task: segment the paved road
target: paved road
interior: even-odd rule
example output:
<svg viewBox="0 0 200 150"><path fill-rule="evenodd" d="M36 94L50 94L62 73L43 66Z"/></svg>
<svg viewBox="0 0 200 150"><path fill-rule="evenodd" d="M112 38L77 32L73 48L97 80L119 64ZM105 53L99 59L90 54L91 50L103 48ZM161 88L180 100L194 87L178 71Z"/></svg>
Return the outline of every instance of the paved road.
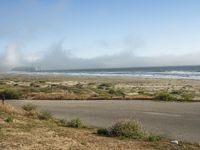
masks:
<svg viewBox="0 0 200 150"><path fill-rule="evenodd" d="M27 103L33 103L38 106L38 110L43 110L51 112L55 117L62 118L67 118L69 119L77 117L81 118L83 121L89 125L101 127L107 127L113 124L114 122L125 119L135 119L141 122L146 129L150 132L170 137L171 138L185 140L193 142L200 142L200 103L178 103L164 102L142 101L104 101L55 101L49 101L45 100L41 101L35 101L14 100L8 102L15 106L19 107Z"/></svg>

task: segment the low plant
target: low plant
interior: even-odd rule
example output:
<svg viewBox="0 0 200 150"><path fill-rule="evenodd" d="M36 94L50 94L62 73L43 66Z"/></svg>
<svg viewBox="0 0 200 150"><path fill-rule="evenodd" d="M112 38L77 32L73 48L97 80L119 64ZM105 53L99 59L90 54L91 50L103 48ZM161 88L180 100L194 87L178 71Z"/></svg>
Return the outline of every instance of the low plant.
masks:
<svg viewBox="0 0 200 150"><path fill-rule="evenodd" d="M137 121L122 121L115 123L113 126L107 129L105 128L101 128L97 130L97 134L106 136L115 137L125 138L132 139L140 139L144 137L145 137L145 132L141 126Z"/></svg>
<svg viewBox="0 0 200 150"><path fill-rule="evenodd" d="M85 126L82 121L78 118L74 119L73 119L69 121L62 119L64 120L60 120L60 125L65 127L78 128L84 128Z"/></svg>
<svg viewBox="0 0 200 150"><path fill-rule="evenodd" d="M8 123L12 123L13 121L13 117L10 116L5 119L3 120Z"/></svg>
<svg viewBox="0 0 200 150"><path fill-rule="evenodd" d="M0 112L4 112L10 114L15 114L13 113L17 114L20 114L21 112L19 110L8 104L2 104L0 101Z"/></svg>
<svg viewBox="0 0 200 150"><path fill-rule="evenodd" d="M58 122L58 125L65 127L67 127L67 120L63 119L59 120L58 120L57 124Z"/></svg>
<svg viewBox="0 0 200 150"><path fill-rule="evenodd" d="M159 136L153 135L151 135L147 137L147 140L150 142L157 142L161 140L162 138Z"/></svg>
<svg viewBox="0 0 200 150"><path fill-rule="evenodd" d="M37 107L36 105L32 104L27 104L21 107L23 108L23 109L28 112L35 111Z"/></svg>
<svg viewBox="0 0 200 150"><path fill-rule="evenodd" d="M38 118L42 120L49 120L53 118L51 113L46 111L39 113Z"/></svg>
<svg viewBox="0 0 200 150"><path fill-rule="evenodd" d="M84 126L83 122L78 118L74 119L73 119L68 122L68 127L77 128L83 128Z"/></svg>
<svg viewBox="0 0 200 150"><path fill-rule="evenodd" d="M105 128L100 128L97 130L97 134L107 136L109 136L109 130Z"/></svg>
<svg viewBox="0 0 200 150"><path fill-rule="evenodd" d="M143 129L140 124L136 121L120 121L122 122L118 122L112 126L109 130L109 135L113 137L122 137L132 139L140 139L144 137L145 135L145 133Z"/></svg>
<svg viewBox="0 0 200 150"><path fill-rule="evenodd" d="M155 98L156 100L167 101L175 101L178 99L176 97L171 94L167 92L160 92L156 94Z"/></svg>

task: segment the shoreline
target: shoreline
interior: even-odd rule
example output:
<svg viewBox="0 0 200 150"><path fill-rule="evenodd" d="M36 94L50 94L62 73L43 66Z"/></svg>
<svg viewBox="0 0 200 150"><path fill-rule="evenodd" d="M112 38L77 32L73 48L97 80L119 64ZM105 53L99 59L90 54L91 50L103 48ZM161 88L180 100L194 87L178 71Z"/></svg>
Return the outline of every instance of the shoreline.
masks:
<svg viewBox="0 0 200 150"><path fill-rule="evenodd" d="M179 80L194 81L200 81L200 79L190 78L180 78L162 77L140 76L134 76L118 75L114 76L110 75L103 76L105 75L71 75L53 74L16 74L4 73L0 73L0 78L5 77L25 77L32 78L34 77L38 78L42 78L63 79L96 79L110 79L115 80L119 79L126 80L168 80L166 81L170 80L181 81Z"/></svg>
<svg viewBox="0 0 200 150"><path fill-rule="evenodd" d="M39 76L56 77L87 77L94 77L111 78L133 78L156 79L163 79L186 80L200 80L200 76L199 78L186 77L182 76L171 76L163 75L158 76L154 75L142 75L126 74L121 75L119 74L112 74L114 75L108 74L80 74L82 73L74 74L58 73L34 73L36 72L25 73L21 72L23 73L16 72L18 73L14 73L10 72L12 73L0 73L0 75L23 76Z"/></svg>

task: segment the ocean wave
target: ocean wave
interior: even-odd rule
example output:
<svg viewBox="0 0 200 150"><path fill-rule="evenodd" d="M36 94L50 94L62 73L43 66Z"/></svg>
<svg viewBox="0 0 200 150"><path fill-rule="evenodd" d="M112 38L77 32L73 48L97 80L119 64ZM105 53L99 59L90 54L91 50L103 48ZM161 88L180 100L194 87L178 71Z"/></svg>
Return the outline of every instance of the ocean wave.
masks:
<svg viewBox="0 0 200 150"><path fill-rule="evenodd" d="M79 71L73 72L75 71L69 72L71 71L64 72L63 70L62 72L58 71L52 72L54 71L48 72L49 71L31 72L11 71L7 73L10 74L16 74L33 75L47 75L60 76L58 75L67 76L125 76L140 77L157 78L168 78L185 79L200 79L200 72L182 71L174 71L156 72L146 72L139 71L141 72L125 71L93 71L95 72L89 71L90 72L82 71L77 72Z"/></svg>

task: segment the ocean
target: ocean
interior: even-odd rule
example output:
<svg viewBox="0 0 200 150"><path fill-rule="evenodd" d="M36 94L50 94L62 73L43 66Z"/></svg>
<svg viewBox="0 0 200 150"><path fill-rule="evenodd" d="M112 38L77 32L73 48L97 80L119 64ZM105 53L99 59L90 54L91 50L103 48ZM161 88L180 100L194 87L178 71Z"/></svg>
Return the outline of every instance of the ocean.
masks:
<svg viewBox="0 0 200 150"><path fill-rule="evenodd" d="M200 79L200 66L169 66L167 67L145 67L125 68L119 68L99 69L89 69L69 70L36 70L22 71L24 70L16 71L18 70L13 71L9 71L8 73L13 74L22 74L41 75L56 75L75 76L125 76L140 77L159 78L169 78L188 79Z"/></svg>

